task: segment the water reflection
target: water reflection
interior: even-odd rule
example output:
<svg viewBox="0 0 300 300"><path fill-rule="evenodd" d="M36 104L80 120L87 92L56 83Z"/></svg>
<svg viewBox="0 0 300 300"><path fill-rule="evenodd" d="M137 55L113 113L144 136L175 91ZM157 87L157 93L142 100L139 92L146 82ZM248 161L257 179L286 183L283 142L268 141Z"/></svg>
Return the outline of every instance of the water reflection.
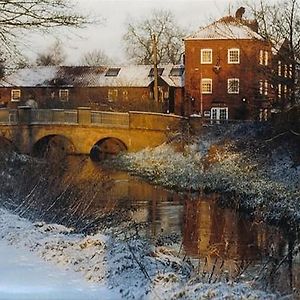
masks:
<svg viewBox="0 0 300 300"><path fill-rule="evenodd" d="M199 260L199 272L205 272L208 276L209 281L213 280L214 276L226 272L231 276L239 276L247 274L248 278L254 280L256 276L270 276L264 279L269 286L287 292L294 288L300 289L300 282L299 253L295 258L295 237L287 236L277 229L248 219L242 214L218 206L218 194L204 194L192 195L175 193L149 184L139 179L130 176L126 173L104 169L98 164L85 157L69 157L65 164L53 165L48 176L58 179L58 182L49 179L53 184L49 189L58 192L54 202L50 201L45 208L41 196L35 203L43 212L42 216L47 220L47 215L55 215L54 221L67 224L72 220L76 220L72 225L86 228L88 224L93 223L93 230L97 230L108 219L108 225L119 225L113 221L124 221L145 225L141 233L164 243L168 237L174 234L179 237L180 250L182 254ZM52 194L48 192L47 199ZM89 220L84 222L80 220Z"/></svg>

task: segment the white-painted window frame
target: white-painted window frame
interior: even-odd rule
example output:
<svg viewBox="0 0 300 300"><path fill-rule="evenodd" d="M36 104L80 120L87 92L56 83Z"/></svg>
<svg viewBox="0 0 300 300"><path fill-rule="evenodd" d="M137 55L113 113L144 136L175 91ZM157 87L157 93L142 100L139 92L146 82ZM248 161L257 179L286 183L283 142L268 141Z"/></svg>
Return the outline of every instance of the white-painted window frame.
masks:
<svg viewBox="0 0 300 300"><path fill-rule="evenodd" d="M201 49L200 56L201 56L200 58L201 64L212 64L213 62L213 50L209 48L203 48L205 49ZM210 54L210 60L205 60L204 57L205 59L205 55L203 54L208 53Z"/></svg>
<svg viewBox="0 0 300 300"><path fill-rule="evenodd" d="M232 48L228 49L228 64L240 64L240 49L238 48ZM232 60L233 57L231 53L233 52L237 52L237 60Z"/></svg>
<svg viewBox="0 0 300 300"><path fill-rule="evenodd" d="M229 78L227 81L227 93L230 94L239 94L240 92L240 82L239 78ZM237 89L235 90L231 89L234 87L234 88L236 87L235 84L237 81Z"/></svg>
<svg viewBox="0 0 300 300"><path fill-rule="evenodd" d="M59 100L62 102L68 102L69 100L69 89L59 89Z"/></svg>
<svg viewBox="0 0 300 300"><path fill-rule="evenodd" d="M212 94L213 90L213 86L212 79L210 78L202 78L201 83L201 94ZM210 87L210 89L208 90L205 89L204 86L207 87L211 86Z"/></svg>
<svg viewBox="0 0 300 300"><path fill-rule="evenodd" d="M20 102L21 100L21 90L19 89L12 89L11 92L11 102ZM18 95L16 98L15 94L19 94Z"/></svg>

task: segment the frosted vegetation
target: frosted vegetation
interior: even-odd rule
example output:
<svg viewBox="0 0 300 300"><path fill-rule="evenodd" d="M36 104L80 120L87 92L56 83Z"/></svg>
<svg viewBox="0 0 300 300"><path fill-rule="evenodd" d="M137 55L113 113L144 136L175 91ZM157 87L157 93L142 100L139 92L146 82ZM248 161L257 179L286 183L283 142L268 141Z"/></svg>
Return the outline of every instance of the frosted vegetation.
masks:
<svg viewBox="0 0 300 300"><path fill-rule="evenodd" d="M300 168L299 151L297 154L299 143L294 136L277 136L265 125L251 123L239 125L230 125L203 129L200 137L194 136L188 143L177 138L177 140L154 149L147 149L137 153L129 153L121 156L114 162L118 167L145 178L156 184L179 190L190 191L204 190L209 191L218 191L223 193L222 204L247 211L255 216L273 224L286 226L292 229L300 223Z"/></svg>
<svg viewBox="0 0 300 300"><path fill-rule="evenodd" d="M276 296L255 289L256 281L241 283L236 283L226 280L218 282L211 282L206 278L197 274L189 262L183 260L167 248L163 247L155 247L145 240L132 236L128 236L129 232L117 235L104 235L100 233L89 235L71 233L72 229L61 225L39 222L33 223L3 209L0 209L0 236L11 245L29 250L36 253L46 261L61 265L66 269L80 273L87 280L104 286L118 294L120 299L224 299L228 297L232 299L276 299Z"/></svg>
<svg viewBox="0 0 300 300"><path fill-rule="evenodd" d="M46 167L45 163L26 156L13 154L0 156L0 177L1 183L0 238L16 247L24 247L37 254L45 260L81 274L83 279L106 286L111 290L118 293L122 299L222 299L278 299L279 295L271 295L258 290L262 286L258 278L246 279L240 275L233 281L226 276L225 270L215 277L213 268L209 273L200 272L189 259L181 257L179 252L163 246L155 246L153 241L139 235L139 229L127 219L122 211L110 214L105 206L103 216L84 216L90 203L96 199L98 194L106 191L103 179L95 176L93 182L74 177L61 180L59 174L61 165L51 165L53 169ZM268 127L249 123L245 125L236 125L208 128L201 137L178 134L170 137L171 142L154 149L147 149L138 153L122 155L113 161L115 165L145 178L154 183L176 189L188 191L196 191L201 190L222 192L225 196L220 198L221 204L245 210L259 218L278 224L294 227L299 223L299 171L297 153L294 140L288 137L281 140L271 138L273 134Z"/></svg>

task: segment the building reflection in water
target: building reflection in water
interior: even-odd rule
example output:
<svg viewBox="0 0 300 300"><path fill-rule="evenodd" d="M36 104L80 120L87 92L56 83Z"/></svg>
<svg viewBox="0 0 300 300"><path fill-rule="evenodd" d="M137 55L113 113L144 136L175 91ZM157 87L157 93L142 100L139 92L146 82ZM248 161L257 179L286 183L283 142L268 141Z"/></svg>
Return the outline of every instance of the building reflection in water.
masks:
<svg viewBox="0 0 300 300"><path fill-rule="evenodd" d="M137 224L146 224L144 231L145 235L155 238L159 236L175 233L179 235L182 241L182 254L195 258L199 258L201 271L211 272L215 266L215 275L226 270L230 276L236 276L249 266L252 274L258 273L268 260L279 263L286 256L286 260L278 270L276 263L269 273L276 272L274 278L269 278L269 283L286 291L290 286L299 287L299 256L290 263L288 263L288 251L295 246L279 230L265 224L256 222L248 219L242 214L226 208L221 208L218 204L219 195L213 194L185 195L165 190L130 176L123 172L117 172L109 170L104 170L96 164L88 160L78 167L78 159L74 158L75 164L78 171L74 179L74 166L68 169L63 178L68 182L71 173L71 181L79 187L89 187L94 185L98 188L92 200L87 207L86 202L75 212L93 218L122 209L122 213ZM272 264L268 264L268 268L272 268Z"/></svg>

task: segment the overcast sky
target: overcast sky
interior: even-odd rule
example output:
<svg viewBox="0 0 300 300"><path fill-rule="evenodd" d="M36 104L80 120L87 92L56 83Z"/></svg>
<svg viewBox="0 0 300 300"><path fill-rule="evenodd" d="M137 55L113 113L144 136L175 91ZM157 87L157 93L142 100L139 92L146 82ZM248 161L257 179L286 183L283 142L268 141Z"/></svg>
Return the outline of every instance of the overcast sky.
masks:
<svg viewBox="0 0 300 300"><path fill-rule="evenodd" d="M63 42L67 56L67 63L75 64L79 61L82 54L88 51L96 49L102 49L111 57L118 59L122 63L126 62L125 57L122 37L126 30L126 23L131 19L136 19L147 18L153 9L168 9L174 14L179 25L192 32L229 12L230 6L232 13L239 7L238 0L135 0L77 0L80 12L89 13L104 20L101 24L91 25L84 29L68 31L68 33L63 32L59 35ZM31 50L27 55L34 60L36 53L44 51L54 39L53 37L46 37L34 36Z"/></svg>

